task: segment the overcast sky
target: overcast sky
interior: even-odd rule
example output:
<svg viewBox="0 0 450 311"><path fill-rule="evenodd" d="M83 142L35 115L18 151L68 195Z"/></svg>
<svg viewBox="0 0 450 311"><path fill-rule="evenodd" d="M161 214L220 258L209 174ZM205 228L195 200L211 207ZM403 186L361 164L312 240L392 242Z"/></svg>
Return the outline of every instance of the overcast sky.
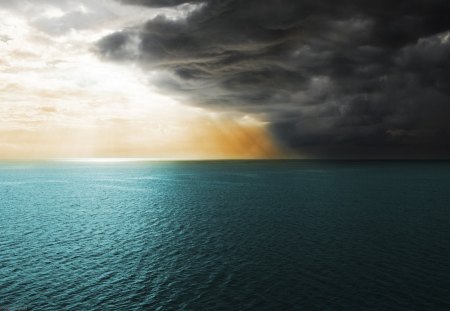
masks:
<svg viewBox="0 0 450 311"><path fill-rule="evenodd" d="M0 2L0 158L118 157L199 158L271 157L280 153L267 132L265 123L249 115L238 112L228 113L204 109L197 105L190 105L174 94L165 92L150 81L159 73L153 70L141 70L139 64L133 62L119 63L105 59L99 52L98 45L101 40L119 29L137 28L148 20L162 16L175 21L186 18L193 8L189 5L173 8L145 8L122 4L111 0L93 1L42 0L38 1L1 1Z"/></svg>
<svg viewBox="0 0 450 311"><path fill-rule="evenodd" d="M91 140L91 153L124 155L175 154L188 150L189 155L202 157L206 154L261 157L293 154L303 157L323 158L346 157L383 158L448 157L450 153L450 6L449 0L382 0L378 1L326 0L227 0L185 1L181 0L25 1L2 1L0 5L0 105L2 149L12 155L27 144L39 149L43 141L57 149L57 142L92 137L92 127L101 139ZM26 131L32 131L38 139L27 136ZM48 135L59 127L60 135ZM73 145L65 151L71 155Z"/></svg>

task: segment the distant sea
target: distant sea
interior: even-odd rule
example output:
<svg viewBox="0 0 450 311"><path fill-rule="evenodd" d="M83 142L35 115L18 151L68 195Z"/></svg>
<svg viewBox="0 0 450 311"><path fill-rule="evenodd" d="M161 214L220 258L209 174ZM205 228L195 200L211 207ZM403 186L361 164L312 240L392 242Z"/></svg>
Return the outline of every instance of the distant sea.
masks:
<svg viewBox="0 0 450 311"><path fill-rule="evenodd" d="M1 162L0 167L0 310L325 310L450 310L450 162L440 161L209 161L203 162L140 162L98 163L54 162L30 163Z"/></svg>

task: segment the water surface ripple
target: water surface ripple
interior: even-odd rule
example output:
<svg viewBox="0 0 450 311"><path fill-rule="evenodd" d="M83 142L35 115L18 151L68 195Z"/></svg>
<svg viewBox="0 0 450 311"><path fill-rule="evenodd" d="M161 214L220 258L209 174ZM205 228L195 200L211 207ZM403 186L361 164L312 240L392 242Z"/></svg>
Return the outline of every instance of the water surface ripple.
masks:
<svg viewBox="0 0 450 311"><path fill-rule="evenodd" d="M0 309L23 310L450 310L450 162L406 162L242 161L224 162L77 163L0 163Z"/></svg>

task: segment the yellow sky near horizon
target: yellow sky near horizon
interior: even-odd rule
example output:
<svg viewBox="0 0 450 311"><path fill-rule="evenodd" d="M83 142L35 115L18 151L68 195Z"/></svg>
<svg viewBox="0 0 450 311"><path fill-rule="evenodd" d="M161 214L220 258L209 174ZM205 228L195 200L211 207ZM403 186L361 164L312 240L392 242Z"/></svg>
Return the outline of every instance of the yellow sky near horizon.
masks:
<svg viewBox="0 0 450 311"><path fill-rule="evenodd" d="M63 29L71 21L67 17L74 12L82 13L91 10L87 2L69 2L64 5L67 12L53 4L43 5L40 11L35 7L23 7L19 10L0 8L0 158L6 159L25 158L100 157L215 158L270 158L280 156L281 152L267 132L265 123L252 116L209 111L184 104L168 95L160 94L149 83L145 74L132 66L122 66L101 61L92 50L93 43L116 27L118 23L129 23L117 13L124 9L104 0L105 7L95 8L102 15L87 21L89 27L74 26ZM54 34L57 24L61 28Z"/></svg>

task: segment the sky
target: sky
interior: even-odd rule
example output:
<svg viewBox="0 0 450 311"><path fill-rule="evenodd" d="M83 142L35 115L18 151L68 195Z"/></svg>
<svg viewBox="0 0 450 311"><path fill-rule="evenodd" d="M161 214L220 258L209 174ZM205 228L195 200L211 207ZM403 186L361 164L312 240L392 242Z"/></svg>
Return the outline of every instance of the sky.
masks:
<svg viewBox="0 0 450 311"><path fill-rule="evenodd" d="M97 1L43 0L0 0L0 158L134 157L177 158L267 158L288 157L311 158L448 158L450 153L450 2L446 0L313 0L297 0L101 0Z"/></svg>

